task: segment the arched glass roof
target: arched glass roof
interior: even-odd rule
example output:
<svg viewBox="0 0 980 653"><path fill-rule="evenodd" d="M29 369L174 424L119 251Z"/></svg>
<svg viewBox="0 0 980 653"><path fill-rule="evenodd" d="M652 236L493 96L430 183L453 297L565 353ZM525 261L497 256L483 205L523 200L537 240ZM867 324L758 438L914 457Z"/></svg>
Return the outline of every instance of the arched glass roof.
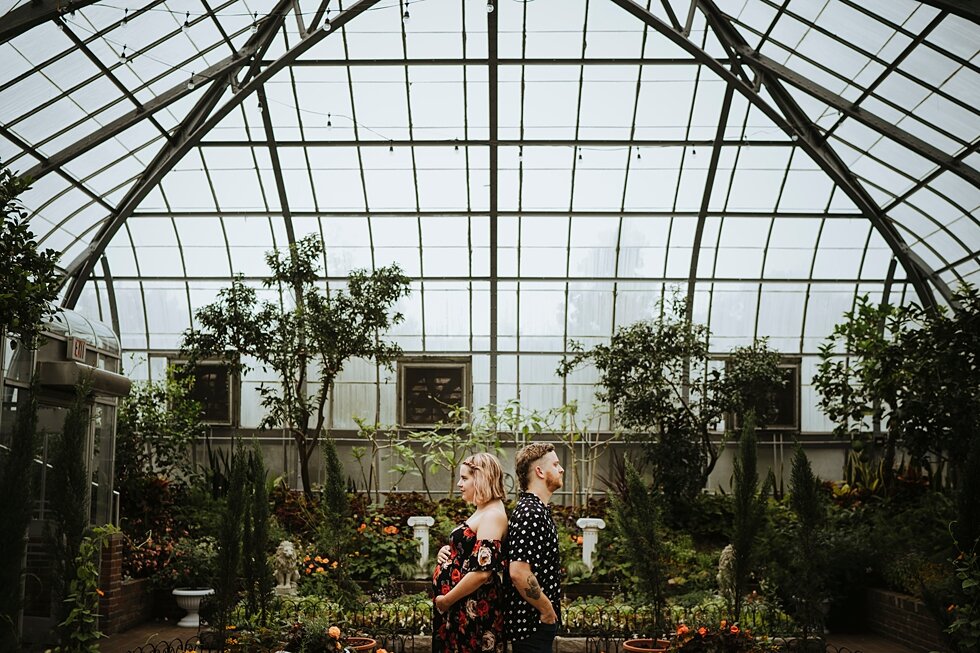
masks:
<svg viewBox="0 0 980 653"><path fill-rule="evenodd" d="M340 283L350 269L398 262L415 281L394 337L409 353L472 353L478 402L519 396L544 405L570 395L553 374L568 337L591 343L608 338L616 327L649 316L657 299L674 288L694 301L694 319L710 324L715 352L764 336L781 352L809 356L858 294L940 305L961 281L977 283L980 205L980 8L971 1L851 0L458 0L106 1L8 1L0 6L0 161L36 180L23 199L42 245L63 251L64 303L117 326L125 351L143 353L173 351L194 313L238 272L257 285L266 271L262 254L312 232L323 235L325 282Z"/></svg>

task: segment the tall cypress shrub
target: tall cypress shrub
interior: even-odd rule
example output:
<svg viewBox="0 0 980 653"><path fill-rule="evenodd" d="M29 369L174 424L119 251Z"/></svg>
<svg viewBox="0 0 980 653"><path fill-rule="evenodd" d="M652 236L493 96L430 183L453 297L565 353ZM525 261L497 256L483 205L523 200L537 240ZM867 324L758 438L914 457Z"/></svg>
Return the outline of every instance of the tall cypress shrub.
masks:
<svg viewBox="0 0 980 653"><path fill-rule="evenodd" d="M221 518L221 526L218 536L217 567L214 600L217 617L217 625L219 632L223 632L230 619L231 613L238 600L240 588L239 574L242 564L242 546L243 526L247 504L248 474L248 455L239 443L235 443L232 458L228 491L224 508Z"/></svg>
<svg viewBox="0 0 980 653"><path fill-rule="evenodd" d="M636 581L634 590L653 607L658 620L662 620L667 582L667 558L660 502L661 495L655 488L649 488L631 462L625 460L625 495L613 499L612 525L617 537L618 554L629 563Z"/></svg>
<svg viewBox="0 0 980 653"><path fill-rule="evenodd" d="M55 516L53 533L50 533L56 558L53 574L60 598L57 604L60 608L58 622L66 618L68 583L77 576L77 561L89 521L91 488L86 469L87 441L91 417L87 399L91 385L90 381L83 380L76 385L74 398L66 414L60 436L53 439L50 472L51 507ZM67 647L72 634L62 629L60 636L63 647Z"/></svg>
<svg viewBox="0 0 980 653"><path fill-rule="evenodd" d="M734 485L733 489L734 511L732 542L733 550L733 603L731 607L736 622L741 618L741 610L758 554L756 544L760 531L765 526L765 512L768 490L768 483L764 483L760 489L757 474L757 442L754 411L748 411L740 439L738 456L734 462Z"/></svg>
<svg viewBox="0 0 980 653"><path fill-rule="evenodd" d="M250 614L259 616L260 623L264 625L267 619L268 605L269 598L274 586L274 581L268 561L269 537L269 500L266 479L267 472L261 451L256 444L249 456L250 506L247 512L246 531L243 538L245 549L243 560L243 575L245 580L246 602Z"/></svg>
<svg viewBox="0 0 980 653"><path fill-rule="evenodd" d="M820 481L814 475L809 461L801 446L797 446L792 465L790 505L798 520L795 534L796 560L793 585L796 604L795 612L802 629L803 638L807 639L814 630L819 627L822 620L822 602L825 586L824 568L822 563L824 547L823 527L825 514L820 498Z"/></svg>

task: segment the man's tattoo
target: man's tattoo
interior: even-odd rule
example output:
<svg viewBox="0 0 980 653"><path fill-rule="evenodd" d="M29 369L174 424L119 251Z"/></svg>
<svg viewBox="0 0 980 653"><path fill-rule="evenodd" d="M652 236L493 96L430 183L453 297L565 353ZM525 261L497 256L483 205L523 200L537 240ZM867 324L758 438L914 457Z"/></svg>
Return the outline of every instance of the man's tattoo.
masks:
<svg viewBox="0 0 980 653"><path fill-rule="evenodd" d="M533 599L535 600L541 597L541 589L536 578L532 572L527 579L527 583L526 594L529 599Z"/></svg>

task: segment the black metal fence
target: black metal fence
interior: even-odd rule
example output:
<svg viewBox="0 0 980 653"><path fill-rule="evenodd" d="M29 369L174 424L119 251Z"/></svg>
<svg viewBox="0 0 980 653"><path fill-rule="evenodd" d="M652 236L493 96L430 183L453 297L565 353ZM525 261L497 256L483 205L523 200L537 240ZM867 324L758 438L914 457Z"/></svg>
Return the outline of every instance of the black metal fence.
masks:
<svg viewBox="0 0 980 653"><path fill-rule="evenodd" d="M354 610L346 609L321 597L276 597L269 606L264 626L283 632L295 624L337 625L347 635L363 634L375 639L389 653L420 653L428 648L428 638L431 634L432 608L430 601L371 603ZM680 623L693 630L703 627L709 632L717 633L723 629L730 629L734 622L724 609L716 606L690 608L672 607L660 614L649 608L597 602L574 603L562 606L562 624L559 637L585 639L585 653L621 653L623 640L639 638L669 638L676 635ZM746 604L737 623L740 636L774 640L780 650L794 651L798 626L786 615L768 604ZM193 637L183 641L178 639L135 648L132 653L179 653L192 650L202 653L200 638ZM254 644L244 645L249 640L245 631L228 649L238 653L259 653L267 649ZM253 615L246 615L241 605L233 619L242 632L258 626ZM828 645L827 653L859 653L846 648L838 649Z"/></svg>

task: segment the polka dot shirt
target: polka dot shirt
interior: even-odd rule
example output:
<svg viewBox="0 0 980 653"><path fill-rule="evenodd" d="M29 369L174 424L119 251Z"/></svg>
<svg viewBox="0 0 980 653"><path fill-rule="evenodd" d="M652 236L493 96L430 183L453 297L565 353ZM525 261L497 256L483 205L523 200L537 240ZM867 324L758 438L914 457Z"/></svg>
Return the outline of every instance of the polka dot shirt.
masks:
<svg viewBox="0 0 980 653"><path fill-rule="evenodd" d="M510 517L504 547L506 560L527 562L541 587L543 594L549 598L556 612L560 616L560 599L561 565L557 529L549 509L534 493L522 492L517 505ZM525 639L537 630L540 620L539 610L524 599L510 581L509 575L505 574L505 585L506 625L508 637L515 641Z"/></svg>

